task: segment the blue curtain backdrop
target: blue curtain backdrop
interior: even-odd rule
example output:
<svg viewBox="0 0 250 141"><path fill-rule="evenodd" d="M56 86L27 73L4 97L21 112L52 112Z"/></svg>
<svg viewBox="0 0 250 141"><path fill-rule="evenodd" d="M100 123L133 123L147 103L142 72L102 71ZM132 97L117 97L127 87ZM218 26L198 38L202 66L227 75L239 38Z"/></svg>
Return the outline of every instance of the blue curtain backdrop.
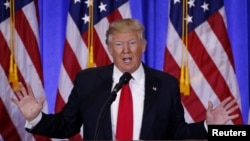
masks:
<svg viewBox="0 0 250 141"><path fill-rule="evenodd" d="M69 0L40 0L39 2L41 39L42 57L44 73L45 87L46 96L49 104L49 112L54 113L54 105L58 82L60 68L63 50L68 6ZM249 0L233 1L229 0L225 0L225 7L227 15L227 19L229 34L232 45L233 53L236 67L236 71L240 92L242 99L242 106L244 122L247 124L249 107L249 91L250 77L249 73L250 63L249 51L250 45L249 46L250 36L249 37L250 29L250 4ZM167 30L168 8L169 0L130 0L131 9L133 17L138 19L143 22L146 28L146 35L148 42L147 51L144 55L144 60L148 65L160 70L163 68L164 49Z"/></svg>

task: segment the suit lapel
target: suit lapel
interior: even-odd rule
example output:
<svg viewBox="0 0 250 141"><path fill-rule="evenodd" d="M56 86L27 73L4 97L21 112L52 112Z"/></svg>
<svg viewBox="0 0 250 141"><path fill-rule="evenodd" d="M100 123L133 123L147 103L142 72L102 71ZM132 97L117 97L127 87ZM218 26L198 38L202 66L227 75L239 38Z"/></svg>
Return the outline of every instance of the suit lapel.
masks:
<svg viewBox="0 0 250 141"><path fill-rule="evenodd" d="M142 139L146 137L143 136L148 136L152 134L148 131L151 131L148 129L152 129L153 124L155 116L154 118L154 115L156 114L152 113L156 111L155 108L156 107L155 104L156 104L155 101L159 94L160 88L160 80L155 77L153 72L148 68L144 66L145 72L145 92L144 107L142 123L142 126L140 136Z"/></svg>
<svg viewBox="0 0 250 141"><path fill-rule="evenodd" d="M100 79L99 80L102 85L102 87L98 90L99 95L98 97L101 108L102 106L103 108L104 104L108 98L109 98L111 94L111 90L113 81L112 79L113 67L114 66L113 64L108 66L103 68L104 69L99 70L100 73L98 74ZM112 132L111 121L110 108L108 108L107 111L106 116L104 118L101 129L100 128L99 138L105 139L112 140Z"/></svg>
<svg viewBox="0 0 250 141"><path fill-rule="evenodd" d="M142 123L141 131L140 136L141 139L145 138L146 136L150 136L151 134L149 129L152 129L154 120L154 116L155 108L155 101L158 95L159 95L161 81L153 74L155 74L152 70L144 65L145 77L145 92L144 107ZM108 109L107 115L104 121L102 131L103 134L100 135L101 138L109 139L112 140L112 133L110 109ZM104 70L102 74L100 74L101 79L103 82L107 82L110 83L110 78L112 78L113 68L114 65L112 64ZM105 99L109 97L111 93L112 81L109 85L111 86L105 88L103 92L103 98Z"/></svg>

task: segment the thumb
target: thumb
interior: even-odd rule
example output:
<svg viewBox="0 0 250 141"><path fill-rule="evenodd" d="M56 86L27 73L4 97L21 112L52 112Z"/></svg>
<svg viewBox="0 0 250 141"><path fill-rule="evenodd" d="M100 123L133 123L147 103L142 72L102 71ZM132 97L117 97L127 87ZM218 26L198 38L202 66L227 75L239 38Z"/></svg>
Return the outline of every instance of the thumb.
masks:
<svg viewBox="0 0 250 141"><path fill-rule="evenodd" d="M208 101L208 106L207 110L212 110L213 109L213 105L211 101Z"/></svg>
<svg viewBox="0 0 250 141"><path fill-rule="evenodd" d="M45 96L42 96L39 100L38 102L39 102L42 106L45 100Z"/></svg>

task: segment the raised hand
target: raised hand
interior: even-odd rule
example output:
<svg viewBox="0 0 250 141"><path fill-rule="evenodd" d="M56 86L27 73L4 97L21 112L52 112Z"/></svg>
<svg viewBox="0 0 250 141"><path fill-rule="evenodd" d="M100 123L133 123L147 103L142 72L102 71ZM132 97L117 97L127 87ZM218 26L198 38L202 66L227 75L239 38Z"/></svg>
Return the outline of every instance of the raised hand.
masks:
<svg viewBox="0 0 250 141"><path fill-rule="evenodd" d="M209 101L207 110L206 115L206 121L208 125L223 124L225 124L227 121L232 120L238 117L240 115L236 114L234 114L232 113L240 107L236 104L236 100L231 98L232 97L227 97L229 98L224 99L218 106L213 109L213 104Z"/></svg>
<svg viewBox="0 0 250 141"><path fill-rule="evenodd" d="M19 107L19 109L23 115L26 119L26 120L31 121L36 117L37 117L40 112L41 112L43 105L43 104L45 100L45 96L42 96L38 101L35 97L30 85L28 83L27 86L27 91L21 82L20 84L19 82L20 88L20 90L14 90L15 93L17 97L17 99L12 97L11 100L13 102Z"/></svg>

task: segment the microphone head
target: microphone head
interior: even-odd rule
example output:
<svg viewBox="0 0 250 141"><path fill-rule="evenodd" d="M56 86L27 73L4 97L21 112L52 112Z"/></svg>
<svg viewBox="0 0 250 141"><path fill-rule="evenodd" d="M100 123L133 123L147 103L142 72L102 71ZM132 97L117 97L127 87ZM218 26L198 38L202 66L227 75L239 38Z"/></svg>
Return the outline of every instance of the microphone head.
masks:
<svg viewBox="0 0 250 141"><path fill-rule="evenodd" d="M130 73L128 72L126 72L121 76L120 81L123 82L125 84L127 84L130 80L132 77Z"/></svg>
<svg viewBox="0 0 250 141"><path fill-rule="evenodd" d="M118 83L117 83L112 91L112 93L116 93L120 90L123 85L128 83L132 77L130 73L129 72L125 72L120 78Z"/></svg>

